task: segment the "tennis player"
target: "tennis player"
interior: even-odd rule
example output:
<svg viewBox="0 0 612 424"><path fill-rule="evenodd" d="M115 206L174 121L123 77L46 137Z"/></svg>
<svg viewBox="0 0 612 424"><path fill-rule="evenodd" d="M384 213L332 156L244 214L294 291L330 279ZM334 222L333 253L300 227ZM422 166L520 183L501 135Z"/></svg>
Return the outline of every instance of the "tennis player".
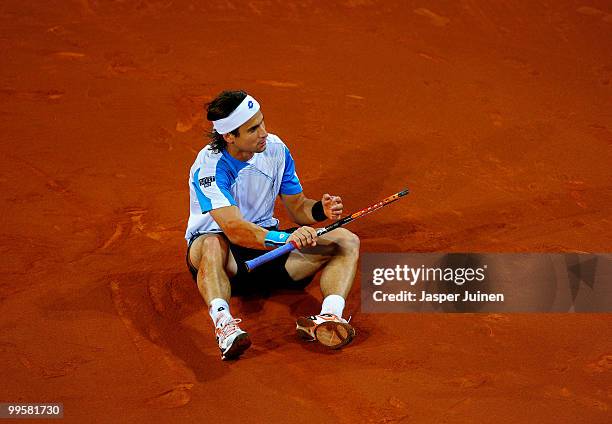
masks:
<svg viewBox="0 0 612 424"><path fill-rule="evenodd" d="M359 238L342 227L319 237L310 225L317 222L340 219L343 209L341 197L326 194L318 201L305 197L290 151L280 138L266 131L263 114L258 101L243 91L223 91L207 105L207 119L212 122L211 141L198 155L189 173L190 213L186 235L188 244L187 264L209 309L222 359L238 358L251 344L250 336L237 325L242 321L232 316L229 303L232 292L266 290L272 287L304 287L321 270L320 286L323 298L320 314L297 318L297 334L306 341L317 341L332 348L338 348L350 343L355 334L353 327L342 317L346 298L352 286L359 254ZM250 273L246 271L245 262L288 242L295 242L298 249L265 264ZM278 228L279 221L274 216L274 203L278 195L297 227L283 231Z"/></svg>

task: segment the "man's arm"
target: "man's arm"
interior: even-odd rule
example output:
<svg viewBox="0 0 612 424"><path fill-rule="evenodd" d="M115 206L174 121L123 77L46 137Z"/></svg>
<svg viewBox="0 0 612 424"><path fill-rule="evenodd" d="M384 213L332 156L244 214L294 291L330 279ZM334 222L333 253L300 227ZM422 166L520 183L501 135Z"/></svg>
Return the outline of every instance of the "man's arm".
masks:
<svg viewBox="0 0 612 424"><path fill-rule="evenodd" d="M313 215L312 211L314 206L317 201L308 198L301 192L293 195L287 195L281 194L280 196L283 203L287 209L292 221L299 225L310 225L318 222ZM332 196L328 194L324 194L321 200L323 212L326 218L335 220L340 219L343 209L342 199L338 196Z"/></svg>
<svg viewBox="0 0 612 424"><path fill-rule="evenodd" d="M209 212L217 224L232 243L241 246L254 249L263 249L267 230L244 219L238 207L234 206L228 206L212 210Z"/></svg>
<svg viewBox="0 0 612 424"><path fill-rule="evenodd" d="M279 232L271 232L248 221L244 220L238 207L234 206L228 206L212 210L209 212L224 233L232 243L241 246L254 249L261 249L267 247L271 240L281 243L295 241L299 248L316 245L317 234L315 230L309 227L301 227L285 239L280 239L272 235L278 236Z"/></svg>

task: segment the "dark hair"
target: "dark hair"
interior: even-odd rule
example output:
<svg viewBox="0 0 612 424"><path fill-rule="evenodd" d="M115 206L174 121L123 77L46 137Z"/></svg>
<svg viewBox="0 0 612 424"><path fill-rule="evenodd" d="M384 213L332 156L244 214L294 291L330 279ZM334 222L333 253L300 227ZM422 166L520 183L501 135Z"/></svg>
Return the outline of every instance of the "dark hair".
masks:
<svg viewBox="0 0 612 424"><path fill-rule="evenodd" d="M235 91L223 91L214 99L209 103L206 104L207 113L206 117L209 122L228 117L240 104L246 97L247 93L241 90L237 90ZM226 148L227 144L222 135L220 134L213 128L208 135L210 139L210 146L214 152L219 153ZM229 133L237 137L239 136L239 127Z"/></svg>

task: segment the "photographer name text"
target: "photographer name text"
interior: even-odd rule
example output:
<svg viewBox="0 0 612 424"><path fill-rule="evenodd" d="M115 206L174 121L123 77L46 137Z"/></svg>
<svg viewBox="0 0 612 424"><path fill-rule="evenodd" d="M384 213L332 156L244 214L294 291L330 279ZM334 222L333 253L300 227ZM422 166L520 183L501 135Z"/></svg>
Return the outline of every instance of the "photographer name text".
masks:
<svg viewBox="0 0 612 424"><path fill-rule="evenodd" d="M379 302L431 302L435 303L456 302L504 302L504 294L500 293L483 293L479 291L474 292L466 291L463 293L431 293L423 290L419 293L404 290L397 293L387 293L379 290L373 292L372 297L374 301Z"/></svg>

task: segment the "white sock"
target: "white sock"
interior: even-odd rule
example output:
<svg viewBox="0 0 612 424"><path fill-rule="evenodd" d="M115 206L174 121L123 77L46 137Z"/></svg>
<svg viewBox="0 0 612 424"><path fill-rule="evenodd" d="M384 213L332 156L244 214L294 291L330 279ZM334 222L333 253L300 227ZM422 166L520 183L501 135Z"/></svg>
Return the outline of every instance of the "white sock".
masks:
<svg viewBox="0 0 612 424"><path fill-rule="evenodd" d="M335 315L340 318L342 317L343 310L345 306L345 299L341 296L333 294L324 298L322 305L321 314L329 313Z"/></svg>
<svg viewBox="0 0 612 424"><path fill-rule="evenodd" d="M230 312L229 305L224 299L216 298L211 301L209 309L209 314L214 322L216 329L222 325L233 318Z"/></svg>

